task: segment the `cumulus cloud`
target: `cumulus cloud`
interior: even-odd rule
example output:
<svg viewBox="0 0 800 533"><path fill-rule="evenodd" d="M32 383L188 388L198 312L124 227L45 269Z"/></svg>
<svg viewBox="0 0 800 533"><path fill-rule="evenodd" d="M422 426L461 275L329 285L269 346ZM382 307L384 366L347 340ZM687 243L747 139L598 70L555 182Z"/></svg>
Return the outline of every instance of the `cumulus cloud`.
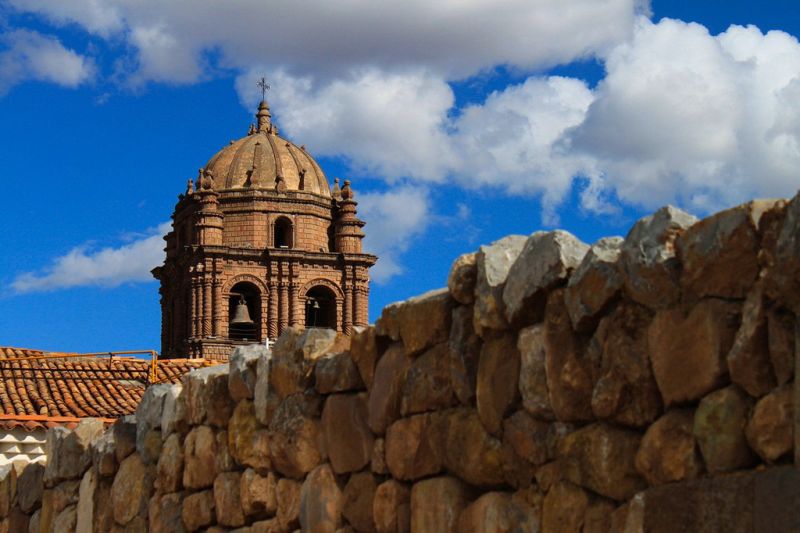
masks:
<svg viewBox="0 0 800 533"><path fill-rule="evenodd" d="M23 30L13 30L0 35L0 96L13 86L26 81L48 81L65 87L74 88L92 79L95 71L94 64L91 59L81 55L63 46L59 40L36 32Z"/></svg>
<svg viewBox="0 0 800 533"><path fill-rule="evenodd" d="M11 288L18 293L39 292L81 286L94 286L113 287L130 282L139 282L151 280L150 270L164 261L164 245L163 236L171 229L171 222L166 222L147 234L116 248L110 247L94 250L87 246L81 246L74 248L64 255L55 259L51 265L38 273L30 272L19 275L11 284Z"/></svg>
<svg viewBox="0 0 800 533"><path fill-rule="evenodd" d="M384 192L366 193L357 195L360 217L367 222L366 236L364 242L365 251L379 256L379 261L370 271L371 278L378 283L385 282L392 277L404 272L398 258L411 244L412 238L424 232L431 217L431 209L427 191L419 187L403 186Z"/></svg>
<svg viewBox="0 0 800 533"><path fill-rule="evenodd" d="M605 179L597 191L612 191L624 202L652 207L669 202L676 202L699 212L708 212L757 196L790 196L797 190L800 159L800 46L796 38L778 30L764 34L755 27L732 26L725 32L714 37L701 25L666 19L656 23L640 19L633 40L610 51L605 61L607 75L599 86L584 121L567 135L573 150L594 158Z"/></svg>
<svg viewBox="0 0 800 533"><path fill-rule="evenodd" d="M620 203L648 208L674 202L702 214L754 197L789 196L798 188L797 170L800 166L800 45L794 37L778 30L764 34L754 27L733 26L715 37L702 25L667 19L655 23L641 17L630 40L608 50L603 57L607 75L594 90L575 78L536 76L488 95L483 101L455 111L451 88L442 77L423 70L390 73L376 69L354 71L336 80L295 77L280 71L273 98L277 117L287 133L308 143L313 154L345 156L355 170L395 181L401 178L434 183L453 181L467 188L486 187L514 194L538 195L542 201L544 222L556 224L558 208L571 189L577 188L582 207L591 213L612 213ZM257 70L242 75L237 83L243 100L252 105L257 98L253 84Z"/></svg>
<svg viewBox="0 0 800 533"><path fill-rule="evenodd" d="M629 36L636 13L648 10L649 2L637 0L506 0L500 4L493 0L464 0L457 2L351 0L347 2L308 0L301 3L242 0L232 4L215 0L172 1L150 0L89 0L66 2L59 0L11 0L11 5L19 11L36 13L58 24L72 23L100 36L116 35L128 41L134 51L139 70L133 76L163 81L186 82L201 75L205 53L213 52L223 68L244 69L262 63L274 70L285 66L300 75L327 73L334 77L353 68L378 66L388 70L422 67L436 71L448 79L459 79L500 64L525 70L555 65L599 53Z"/></svg>

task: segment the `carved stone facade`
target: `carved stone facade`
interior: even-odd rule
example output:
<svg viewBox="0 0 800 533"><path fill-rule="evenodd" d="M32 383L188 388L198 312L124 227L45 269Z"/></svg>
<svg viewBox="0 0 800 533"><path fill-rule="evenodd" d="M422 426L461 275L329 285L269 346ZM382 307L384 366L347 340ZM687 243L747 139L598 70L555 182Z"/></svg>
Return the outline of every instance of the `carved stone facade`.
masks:
<svg viewBox="0 0 800 533"><path fill-rule="evenodd" d="M160 282L162 317L162 357L200 357L225 360L236 345L276 339L286 327L329 327L349 335L354 326L368 325L369 268L378 260L375 256L362 253L363 223L357 217L355 196L347 180L341 190L337 178L332 192L323 172L306 150L280 137L271 119L268 105L263 100L256 115L257 125L251 127L247 136L231 143L216 154L200 172L196 182L189 181L186 194L180 196L173 215L173 229L166 235L166 263L152 272Z"/></svg>

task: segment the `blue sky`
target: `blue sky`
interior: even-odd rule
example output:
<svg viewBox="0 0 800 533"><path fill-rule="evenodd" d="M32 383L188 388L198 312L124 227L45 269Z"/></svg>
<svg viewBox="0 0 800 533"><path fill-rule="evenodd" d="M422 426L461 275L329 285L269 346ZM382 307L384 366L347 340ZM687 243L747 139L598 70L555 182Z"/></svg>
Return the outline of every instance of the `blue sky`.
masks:
<svg viewBox="0 0 800 533"><path fill-rule="evenodd" d="M367 225L368 247L380 255L370 300L372 320L387 303L443 285L454 257L508 234L562 227L589 243L605 235L624 234L636 219L663 204L674 203L700 216L754 197L791 196L797 190L800 157L800 13L792 3L731 1L543 0L466 0L456 3L354 1L343 5L310 0L304 4L242 0L225 4L198 0L187 10L184 2L0 0L0 135L5 206L0 244L0 345L74 351L159 348L158 285L147 277L160 258L161 234L185 182L222 146L246 133L259 95L253 81L264 74L273 84L268 97L282 134L310 148L329 177L351 178Z"/></svg>

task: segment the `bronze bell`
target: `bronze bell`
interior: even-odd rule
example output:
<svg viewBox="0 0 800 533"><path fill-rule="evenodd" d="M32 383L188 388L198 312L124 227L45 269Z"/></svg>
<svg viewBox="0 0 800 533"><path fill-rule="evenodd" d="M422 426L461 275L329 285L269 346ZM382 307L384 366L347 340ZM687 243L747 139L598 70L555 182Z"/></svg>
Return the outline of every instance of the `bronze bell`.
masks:
<svg viewBox="0 0 800 533"><path fill-rule="evenodd" d="M237 305L235 314L231 322L232 325L247 325L251 326L255 323L251 320L244 296L240 295L240 299Z"/></svg>

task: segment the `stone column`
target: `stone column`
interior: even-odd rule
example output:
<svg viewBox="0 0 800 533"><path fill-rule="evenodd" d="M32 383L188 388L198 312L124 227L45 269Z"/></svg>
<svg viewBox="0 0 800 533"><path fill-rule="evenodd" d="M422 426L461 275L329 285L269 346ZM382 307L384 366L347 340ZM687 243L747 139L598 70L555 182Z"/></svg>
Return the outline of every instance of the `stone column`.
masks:
<svg viewBox="0 0 800 533"><path fill-rule="evenodd" d="M219 278L215 277L213 281L213 292L212 290L213 298L212 307L213 311L212 322L212 335L218 338L222 336L222 331L224 312L222 305L221 281Z"/></svg>
<svg viewBox="0 0 800 533"><path fill-rule="evenodd" d="M190 310L191 308L190 325L190 333L189 337L192 338L196 337L199 329L199 317L200 301L198 287L198 280L193 273L190 281L191 293L191 303Z"/></svg>
<svg viewBox="0 0 800 533"><path fill-rule="evenodd" d="M203 299L203 307L202 330L203 337L207 337L211 335L212 327L212 308L211 280L206 276L202 279Z"/></svg>
<svg viewBox="0 0 800 533"><path fill-rule="evenodd" d="M289 312L288 283L283 281L279 283L280 293L280 300L279 323L279 335L283 333L288 325Z"/></svg>
<svg viewBox="0 0 800 533"><path fill-rule="evenodd" d="M299 285L296 281L292 281L289 286L289 299L290 313L289 322L291 326L296 327L300 326L302 323L303 307L299 301Z"/></svg>
<svg viewBox="0 0 800 533"><path fill-rule="evenodd" d="M268 339L275 340L278 336L278 313L279 309L278 307L279 299L277 283L278 282L272 281L269 283L270 295L268 305L268 325L267 323Z"/></svg>
<svg viewBox="0 0 800 533"><path fill-rule="evenodd" d="M263 343L266 338L268 338L268 306L272 296L268 293L264 293L266 294L261 295L260 308L260 318L259 341Z"/></svg>
<svg viewBox="0 0 800 533"><path fill-rule="evenodd" d="M361 298L361 289L360 285L356 284L353 288L353 300L352 304L353 312L353 326L363 326L360 306Z"/></svg>
<svg viewBox="0 0 800 533"><path fill-rule="evenodd" d="M343 286L344 298L342 324L342 330L345 335L350 335L352 331L353 319L353 296L352 298L353 288L352 284L347 283Z"/></svg>

